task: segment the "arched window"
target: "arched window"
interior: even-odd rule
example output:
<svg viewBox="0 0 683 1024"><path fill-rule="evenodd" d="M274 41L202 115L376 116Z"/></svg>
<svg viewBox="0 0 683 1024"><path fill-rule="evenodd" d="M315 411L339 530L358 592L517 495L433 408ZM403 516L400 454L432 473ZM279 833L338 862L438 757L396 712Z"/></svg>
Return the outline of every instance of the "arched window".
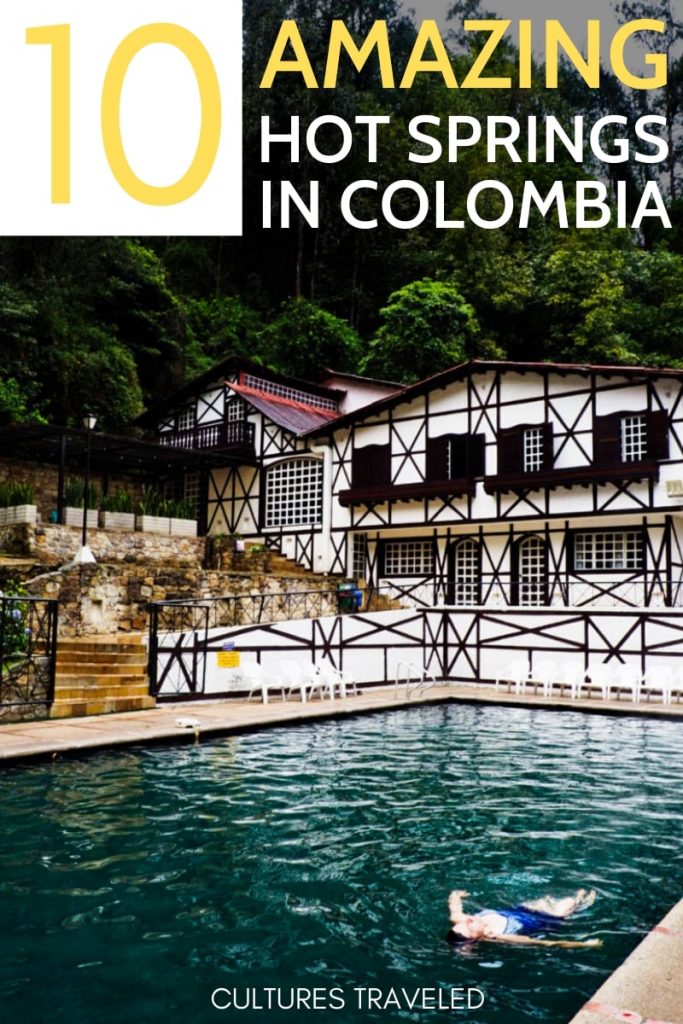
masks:
<svg viewBox="0 0 683 1024"><path fill-rule="evenodd" d="M518 545L517 588L517 601L518 605L533 606L546 604L546 549L544 541L536 535L531 535L521 540Z"/></svg>
<svg viewBox="0 0 683 1024"><path fill-rule="evenodd" d="M271 466L265 472L264 527L301 526L313 526L320 525L322 520L322 497L323 465L322 460L309 457L284 460Z"/></svg>
<svg viewBox="0 0 683 1024"><path fill-rule="evenodd" d="M479 545L474 539L466 538L455 543L453 547L453 605L475 605L481 602L480 556Z"/></svg>

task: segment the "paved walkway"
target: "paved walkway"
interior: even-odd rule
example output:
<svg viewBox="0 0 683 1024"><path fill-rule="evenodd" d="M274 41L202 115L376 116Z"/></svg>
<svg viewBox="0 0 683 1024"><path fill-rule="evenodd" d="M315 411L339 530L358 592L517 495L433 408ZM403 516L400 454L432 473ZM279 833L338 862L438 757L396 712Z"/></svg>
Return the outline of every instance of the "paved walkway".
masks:
<svg viewBox="0 0 683 1024"><path fill-rule="evenodd" d="M631 1024L683 1024L683 973L680 968L683 957L683 901L680 901L624 962L607 980L594 996L573 1019L569 1024L606 1024L610 1021Z"/></svg>
<svg viewBox="0 0 683 1024"><path fill-rule="evenodd" d="M204 737L212 737L319 719L336 718L420 704L441 703L445 701L587 711L597 713L683 718L683 704L631 703L626 701L572 700L566 698L496 693L492 687L473 685L437 686L409 697L402 686L396 699L393 687L368 690L355 697L306 703L273 701L267 705L242 701L204 701L163 704L151 710L60 720L0 725L0 763L50 758L62 755L123 746L164 742L193 742Z"/></svg>

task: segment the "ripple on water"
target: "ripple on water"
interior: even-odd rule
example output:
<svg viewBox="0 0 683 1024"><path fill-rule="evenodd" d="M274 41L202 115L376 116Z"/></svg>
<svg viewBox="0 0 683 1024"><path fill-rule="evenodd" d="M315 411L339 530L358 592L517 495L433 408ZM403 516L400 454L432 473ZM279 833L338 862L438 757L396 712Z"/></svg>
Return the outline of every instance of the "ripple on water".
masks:
<svg viewBox="0 0 683 1024"><path fill-rule="evenodd" d="M683 809L670 781L680 777L683 764L679 724L508 709L451 707L421 709L266 733L184 748L106 754L57 766L9 770L0 797L0 942L12 955L0 957L0 989L4 1011L23 1024L140 1021L149 1024L215 1020L208 999L215 987L342 985L352 997L354 986L480 986L488 996L476 1024L508 1024L513 1020L554 1024L567 1020L678 896L683 883ZM583 885L598 889L597 905L567 928L572 935L603 937L601 950L453 948L443 941L448 924L444 898L452 887L469 889L473 906L512 904L547 891L562 892ZM389 1020L385 1011L355 1009L350 998L342 1024ZM399 1012L396 1020L443 1021L443 1014ZM288 1024L293 1015L274 1012L267 1024ZM338 1015L320 1012L318 1024L338 1023Z"/></svg>

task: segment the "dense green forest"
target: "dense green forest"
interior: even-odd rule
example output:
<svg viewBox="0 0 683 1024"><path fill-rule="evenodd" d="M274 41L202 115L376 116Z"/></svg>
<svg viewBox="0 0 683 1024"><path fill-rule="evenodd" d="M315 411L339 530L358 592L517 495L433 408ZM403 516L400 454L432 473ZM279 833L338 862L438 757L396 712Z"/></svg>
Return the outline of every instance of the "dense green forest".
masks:
<svg viewBox="0 0 683 1024"><path fill-rule="evenodd" d="M538 74L531 89L452 91L437 76L422 75L412 90L383 90L374 60L358 75L347 60L337 90L307 90L298 76L284 75L271 91L258 89L265 64L283 17L297 18L314 66L323 66L331 18L342 18L360 40L376 18L387 19L397 60L411 51L417 28L395 0L249 0L245 8L245 226L243 239L0 238L0 417L6 421L78 422L86 406L92 406L103 429L121 430L146 406L233 351L306 378L325 365L407 383L468 357L513 358L683 366L683 199L680 194L683 139L683 25L673 18L670 0L629 0L619 6L624 21L641 15L663 17L668 24L669 83L660 93L629 91L606 72L601 90L590 90L570 66L563 67L558 90L546 91ZM525 231L511 224L493 232L470 226L455 232L428 226L405 232L382 225L364 233L345 226L338 216L323 216L317 231L297 222L288 231L261 228L261 179L321 180L324 206L333 211L343 187L352 180L374 177L383 185L402 177L416 179L432 191L435 179L444 180L450 217L462 216L468 187L492 174L484 145L474 146L456 163L408 164L405 125L417 114L521 117L554 115L567 124L579 113L591 122L610 112L634 119L648 111L668 117L671 158L656 170L674 228L668 232L646 220L639 233L610 227L599 230L561 229L553 218L535 217ZM341 165L271 164L266 175L260 163L259 116L269 113L282 131L294 113L305 121L328 112L351 118L358 114L390 114L392 128L380 137L379 161L370 175L365 153L355 149ZM633 208L653 167L643 164L581 165L560 152L556 164L497 161L494 175L515 190L526 177L547 192L553 181L610 176L628 180L629 203ZM449 44L458 78L472 63L478 40L459 31L463 17L480 11L477 0L462 0L452 8ZM514 75L517 53L509 42L496 53L490 73Z"/></svg>

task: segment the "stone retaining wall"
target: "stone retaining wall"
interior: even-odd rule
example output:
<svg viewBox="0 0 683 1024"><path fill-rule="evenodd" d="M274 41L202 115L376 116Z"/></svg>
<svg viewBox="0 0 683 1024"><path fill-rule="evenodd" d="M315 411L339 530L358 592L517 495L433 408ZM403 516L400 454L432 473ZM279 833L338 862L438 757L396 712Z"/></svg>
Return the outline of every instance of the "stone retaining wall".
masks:
<svg viewBox="0 0 683 1024"><path fill-rule="evenodd" d="M91 528L88 532L88 543L98 562L117 563L149 563L198 566L203 564L205 551L205 538L194 538L128 531L107 531ZM46 565L63 565L73 559L79 549L81 541L81 528L47 524L0 527L0 550L12 555L22 555L36 559Z"/></svg>
<svg viewBox="0 0 683 1024"><path fill-rule="evenodd" d="M230 595L292 594L306 591L334 589L334 583L323 577L278 577L234 573L181 566L160 568L156 571L148 565L93 565L58 570L36 577L26 585L29 593L37 597L55 598L60 601L59 634L64 637L146 631L149 623L148 604L153 601L185 599L192 600Z"/></svg>

